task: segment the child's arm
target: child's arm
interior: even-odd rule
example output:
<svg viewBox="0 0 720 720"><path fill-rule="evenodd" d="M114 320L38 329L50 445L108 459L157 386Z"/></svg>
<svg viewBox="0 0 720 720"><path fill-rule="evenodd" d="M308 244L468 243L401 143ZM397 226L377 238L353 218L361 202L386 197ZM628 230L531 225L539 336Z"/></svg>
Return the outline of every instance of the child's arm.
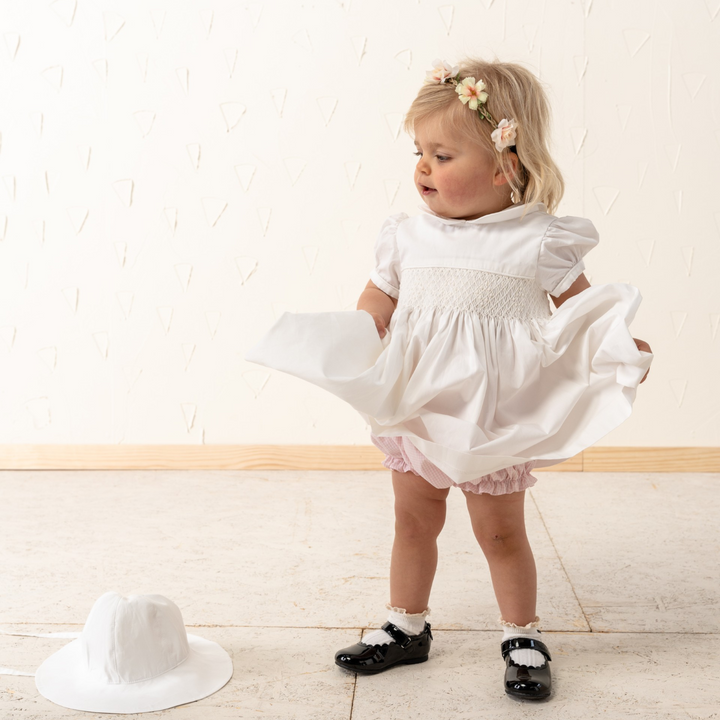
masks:
<svg viewBox="0 0 720 720"><path fill-rule="evenodd" d="M375 321L378 332L381 338L385 336L387 328L398 301L381 290L370 280L360 296L357 305L357 310L364 310L371 314Z"/></svg>
<svg viewBox="0 0 720 720"><path fill-rule="evenodd" d="M552 300L556 307L560 307L566 300L575 295L590 287L590 283L582 272L568 289L558 297L551 296Z"/></svg>

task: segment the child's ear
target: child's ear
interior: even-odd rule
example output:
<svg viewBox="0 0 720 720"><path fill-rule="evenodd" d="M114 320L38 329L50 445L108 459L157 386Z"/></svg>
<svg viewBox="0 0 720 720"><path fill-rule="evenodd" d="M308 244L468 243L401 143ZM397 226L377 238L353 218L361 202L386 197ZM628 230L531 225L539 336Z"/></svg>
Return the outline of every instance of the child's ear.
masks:
<svg viewBox="0 0 720 720"><path fill-rule="evenodd" d="M505 157L506 163L510 166L508 173L511 177L515 177L517 173L519 159L516 153L511 151L507 151ZM494 181L494 185L502 185L508 183L508 179L503 171L502 167L498 164L495 174Z"/></svg>

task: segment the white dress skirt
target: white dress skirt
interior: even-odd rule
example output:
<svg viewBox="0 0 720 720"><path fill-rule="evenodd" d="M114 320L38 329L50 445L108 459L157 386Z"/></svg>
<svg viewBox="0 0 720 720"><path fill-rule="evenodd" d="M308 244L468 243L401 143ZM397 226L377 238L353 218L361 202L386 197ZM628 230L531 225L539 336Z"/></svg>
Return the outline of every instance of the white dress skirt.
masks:
<svg viewBox="0 0 720 720"><path fill-rule="evenodd" d="M638 350L628 329L642 299L633 285L618 283L591 286L551 311L547 294L561 295L584 270L582 256L597 243L597 233L588 219L571 217L555 218L540 204L528 207L520 205L469 222L427 214L410 218L402 212L385 220L375 247L376 264L370 276L376 286L398 300L385 337L380 339L372 316L364 310L311 313L284 313L244 359L294 375L329 391L352 406L366 420L374 436L403 437L452 480L461 485L502 469L534 461L534 467L553 465L574 456L617 427L630 415L638 384L651 364L652 354Z"/></svg>

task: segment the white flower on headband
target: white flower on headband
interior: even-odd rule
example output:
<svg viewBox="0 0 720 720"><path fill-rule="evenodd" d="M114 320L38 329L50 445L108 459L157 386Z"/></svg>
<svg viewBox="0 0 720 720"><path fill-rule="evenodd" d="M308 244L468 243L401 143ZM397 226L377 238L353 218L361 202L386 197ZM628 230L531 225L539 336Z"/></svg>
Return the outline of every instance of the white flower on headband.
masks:
<svg viewBox="0 0 720 720"><path fill-rule="evenodd" d="M426 82L437 83L442 83L449 79L453 78L459 73L459 66L453 66L439 59L435 59L433 62L433 69L426 72Z"/></svg>
<svg viewBox="0 0 720 720"><path fill-rule="evenodd" d="M491 138L495 144L496 150L501 151L506 147L514 145L515 143L517 124L514 119L509 120L505 119L502 119L495 130L491 134Z"/></svg>
<svg viewBox="0 0 720 720"><path fill-rule="evenodd" d="M460 82L455 88L460 100L467 105L473 110L478 110L478 104L484 103L487 100L488 94L484 92L485 86L484 82L481 80L476 81L474 77L467 77Z"/></svg>

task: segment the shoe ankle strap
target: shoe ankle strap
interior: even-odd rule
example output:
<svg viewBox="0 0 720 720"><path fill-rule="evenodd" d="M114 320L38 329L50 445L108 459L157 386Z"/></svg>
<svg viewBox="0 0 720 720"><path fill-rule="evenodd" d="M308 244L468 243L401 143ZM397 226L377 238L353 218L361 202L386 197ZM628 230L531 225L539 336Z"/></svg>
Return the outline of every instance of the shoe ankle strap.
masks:
<svg viewBox="0 0 720 720"><path fill-rule="evenodd" d="M511 651L517 649L533 649L543 654L547 660L553 660L546 645L541 641L526 637L510 638L502 642L501 645L502 656L504 660Z"/></svg>
<svg viewBox="0 0 720 720"><path fill-rule="evenodd" d="M385 632L392 637L395 642L403 648L410 644L411 638L401 629L391 622L387 621L382 627Z"/></svg>

